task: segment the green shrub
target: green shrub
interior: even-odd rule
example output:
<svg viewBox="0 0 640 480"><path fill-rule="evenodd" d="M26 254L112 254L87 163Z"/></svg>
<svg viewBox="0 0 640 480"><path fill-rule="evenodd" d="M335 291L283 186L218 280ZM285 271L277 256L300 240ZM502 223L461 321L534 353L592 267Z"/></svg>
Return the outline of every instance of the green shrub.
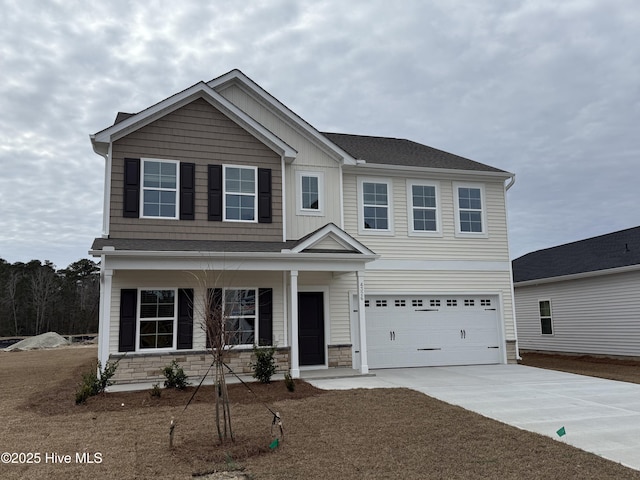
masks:
<svg viewBox="0 0 640 480"><path fill-rule="evenodd" d="M94 396L104 392L106 388L110 386L114 383L111 379L115 374L119 362L110 363L108 360L105 367L103 370L99 361L97 362L97 368L83 375L82 383L81 383L76 392L76 396L75 400L76 404L84 403L90 396Z"/></svg>
<svg viewBox="0 0 640 480"><path fill-rule="evenodd" d="M286 387L289 392L294 392L295 390L295 382L294 380L288 372L287 371L284 375L284 379L285 385Z"/></svg>
<svg viewBox="0 0 640 480"><path fill-rule="evenodd" d="M256 362L251 364L254 370L253 377L262 383L270 383L271 378L276 371L276 366L274 358L275 351L274 347L259 348L254 345L254 354L256 358Z"/></svg>
<svg viewBox="0 0 640 480"><path fill-rule="evenodd" d="M160 398L161 396L161 390L158 383L157 383L155 384L154 384L150 392L150 395L153 397Z"/></svg>
<svg viewBox="0 0 640 480"><path fill-rule="evenodd" d="M175 388L181 390L185 388L189 385L188 378L184 371L174 359L169 365L163 369L163 374L166 379L163 385L167 388Z"/></svg>

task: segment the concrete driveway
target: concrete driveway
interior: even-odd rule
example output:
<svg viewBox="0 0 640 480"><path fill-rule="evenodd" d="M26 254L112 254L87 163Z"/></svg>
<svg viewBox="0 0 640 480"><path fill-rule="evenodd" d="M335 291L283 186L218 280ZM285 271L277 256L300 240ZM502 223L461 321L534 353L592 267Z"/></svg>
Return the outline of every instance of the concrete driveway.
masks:
<svg viewBox="0 0 640 480"><path fill-rule="evenodd" d="M323 389L382 388L406 387L516 427L545 435L640 471L640 385L541 369L519 365L488 365L478 366L436 367L374 370L372 376L325 379L306 378L311 384ZM567 434L560 438L556 433L562 426Z"/></svg>

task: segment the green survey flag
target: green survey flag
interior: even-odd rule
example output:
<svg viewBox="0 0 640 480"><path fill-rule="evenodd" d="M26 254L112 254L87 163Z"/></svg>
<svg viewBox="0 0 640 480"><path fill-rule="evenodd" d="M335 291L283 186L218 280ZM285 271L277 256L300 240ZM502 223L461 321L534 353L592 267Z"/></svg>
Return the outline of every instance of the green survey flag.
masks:
<svg viewBox="0 0 640 480"><path fill-rule="evenodd" d="M566 435L566 431L564 426L559 429L558 428L557 432L556 432L559 437Z"/></svg>
<svg viewBox="0 0 640 480"><path fill-rule="evenodd" d="M279 439L277 438L270 443L269 448L273 450L279 446Z"/></svg>

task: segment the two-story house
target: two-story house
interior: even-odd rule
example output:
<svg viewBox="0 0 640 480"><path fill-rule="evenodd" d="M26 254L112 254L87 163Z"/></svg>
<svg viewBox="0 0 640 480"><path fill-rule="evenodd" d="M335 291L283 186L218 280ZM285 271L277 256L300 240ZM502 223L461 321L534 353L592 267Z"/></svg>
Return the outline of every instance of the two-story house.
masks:
<svg viewBox="0 0 640 480"><path fill-rule="evenodd" d="M119 113L114 124L90 137L95 152L105 158L104 224L102 237L95 239L90 253L101 260L99 361L121 359L116 379L120 382L158 381L161 369L176 357L189 375L203 375L210 362L203 319L206 304L224 311L232 367L247 373L253 344L277 346L279 367L298 378L302 369L349 367L365 372L372 368L503 363L516 361L516 340L506 218L506 191L514 182L514 174L407 140L319 132L237 69L211 81L198 83L136 114Z"/></svg>

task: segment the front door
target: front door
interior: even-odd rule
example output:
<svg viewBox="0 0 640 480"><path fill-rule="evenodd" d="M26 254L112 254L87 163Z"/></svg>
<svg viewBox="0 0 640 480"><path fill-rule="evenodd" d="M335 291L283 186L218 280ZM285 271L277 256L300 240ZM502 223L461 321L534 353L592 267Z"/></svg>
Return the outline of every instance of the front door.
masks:
<svg viewBox="0 0 640 480"><path fill-rule="evenodd" d="M301 366L316 365L325 365L325 359L324 318L324 303L323 292L298 292L299 351L299 362Z"/></svg>

